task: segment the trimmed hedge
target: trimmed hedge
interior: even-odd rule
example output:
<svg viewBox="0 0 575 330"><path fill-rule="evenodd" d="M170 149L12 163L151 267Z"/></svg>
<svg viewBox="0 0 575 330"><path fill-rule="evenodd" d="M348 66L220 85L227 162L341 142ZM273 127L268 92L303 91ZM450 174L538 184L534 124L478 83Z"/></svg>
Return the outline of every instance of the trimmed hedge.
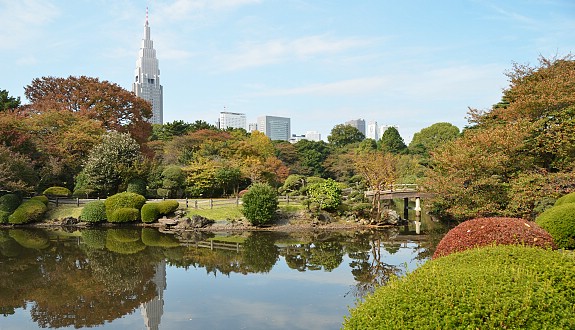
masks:
<svg viewBox="0 0 575 330"><path fill-rule="evenodd" d="M80 217L80 221L93 222L93 223L100 222L106 220L106 210L105 205L103 201L97 200L98 201L93 201L86 204L83 208Z"/></svg>
<svg viewBox="0 0 575 330"><path fill-rule="evenodd" d="M158 205L158 203L148 203L144 204L141 210L141 218L142 222L146 223L150 223L155 221L159 219L160 213Z"/></svg>
<svg viewBox="0 0 575 330"><path fill-rule="evenodd" d="M68 197L71 195L71 191L68 188L64 187L56 186L52 186L54 187L50 187L45 190L44 189L43 195L49 196L64 197Z"/></svg>
<svg viewBox="0 0 575 330"><path fill-rule="evenodd" d="M242 211L245 217L249 220L251 224L258 226L269 223L275 218L278 205L278 193L274 188L266 184L258 183L252 185L246 193L242 197L242 202L243 206Z"/></svg>
<svg viewBox="0 0 575 330"><path fill-rule="evenodd" d="M491 245L495 244L500 245L523 245L536 246L544 248L556 248L552 236L533 222L515 218L493 217L495 218L479 218L463 222L449 231L442 239L439 243L433 256L434 259L442 256L476 247Z"/></svg>
<svg viewBox="0 0 575 330"><path fill-rule="evenodd" d="M39 201L43 203L47 206L49 202L49 200L47 196L43 195L39 195L37 196L31 197L30 200L35 200Z"/></svg>
<svg viewBox="0 0 575 330"><path fill-rule="evenodd" d="M385 286L380 287L350 311L350 316L345 318L344 329L575 329L575 314L572 309L575 304L575 255L532 247L498 245L468 250L429 261L415 271L400 279L393 279Z"/></svg>
<svg viewBox="0 0 575 330"><path fill-rule="evenodd" d="M135 193L129 192L122 192L109 197L105 201L106 212L107 218L109 222L119 222L114 220L114 213L118 210L122 208L133 208L139 211L145 203L146 201L145 197L141 195ZM140 217L138 216L136 220Z"/></svg>
<svg viewBox="0 0 575 330"><path fill-rule="evenodd" d="M9 217L7 221L11 224L23 224L37 221L41 220L45 213L48 209L46 205L41 201L37 199L31 199L21 204Z"/></svg>
<svg viewBox="0 0 575 330"><path fill-rule="evenodd" d="M10 214L15 211L22 202L22 200L18 195L14 194L7 194L0 197L0 211L4 211L9 213Z"/></svg>
<svg viewBox="0 0 575 330"><path fill-rule="evenodd" d="M6 211L1 211L0 209L0 224L7 224L9 219L10 213Z"/></svg>
<svg viewBox="0 0 575 330"><path fill-rule="evenodd" d="M175 200L166 200L164 201L158 202L158 208L161 215L167 215L177 210L179 206L179 202Z"/></svg>
<svg viewBox="0 0 575 330"><path fill-rule="evenodd" d="M566 204L571 203L575 203L575 192L564 195L564 196L561 197L555 202L554 206L557 206Z"/></svg>
<svg viewBox="0 0 575 330"><path fill-rule="evenodd" d="M536 218L535 222L550 234L559 248L570 249L575 249L575 203L565 203L553 207L545 211Z"/></svg>
<svg viewBox="0 0 575 330"><path fill-rule="evenodd" d="M134 208L124 207L126 208L120 208L115 211L112 215L108 217L108 222L121 223L129 222L133 222L139 220L140 218L140 212L138 209Z"/></svg>

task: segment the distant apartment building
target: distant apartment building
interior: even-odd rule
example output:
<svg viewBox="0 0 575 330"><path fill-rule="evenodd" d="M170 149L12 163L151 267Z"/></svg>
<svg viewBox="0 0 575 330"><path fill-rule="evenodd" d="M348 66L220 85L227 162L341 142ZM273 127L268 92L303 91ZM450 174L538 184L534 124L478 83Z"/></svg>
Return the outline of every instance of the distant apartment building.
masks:
<svg viewBox="0 0 575 330"><path fill-rule="evenodd" d="M376 121L372 122L370 122L367 126L367 131L365 135L367 139L368 138L378 141L379 137L379 134L378 125Z"/></svg>
<svg viewBox="0 0 575 330"><path fill-rule="evenodd" d="M257 128L257 123L249 123L248 126L248 132L251 132L259 130Z"/></svg>
<svg viewBox="0 0 575 330"><path fill-rule="evenodd" d="M218 124L218 127L223 130L230 128L239 128L246 129L246 115L242 113L227 112L223 111L225 112L220 112Z"/></svg>
<svg viewBox="0 0 575 330"><path fill-rule="evenodd" d="M290 118L283 117L269 116L260 116L257 120L257 129L263 133L267 136L272 140L279 140L288 141L291 137L291 129Z"/></svg>
<svg viewBox="0 0 575 330"><path fill-rule="evenodd" d="M355 120L351 120L346 122L345 124L356 128L365 136L366 134L366 124L364 119L357 119Z"/></svg>
<svg viewBox="0 0 575 330"><path fill-rule="evenodd" d="M296 143L302 140L315 141L317 142L321 140L321 135L319 132L315 131L307 131L306 134L300 135L292 134L291 138L289 140L290 143Z"/></svg>

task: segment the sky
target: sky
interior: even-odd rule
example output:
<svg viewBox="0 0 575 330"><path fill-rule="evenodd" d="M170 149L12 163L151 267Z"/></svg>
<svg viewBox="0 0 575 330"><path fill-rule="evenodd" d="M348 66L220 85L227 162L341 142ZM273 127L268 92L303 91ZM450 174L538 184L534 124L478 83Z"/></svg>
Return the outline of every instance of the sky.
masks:
<svg viewBox="0 0 575 330"><path fill-rule="evenodd" d="M221 111L245 113L249 124L262 115L290 117L292 134L304 134L308 131L319 131L325 141L334 126L358 118L384 125L396 125L407 144L415 133L438 122L449 122L461 128L465 127L468 108L487 109L500 100L503 89L510 85L504 72L511 70L514 63L537 65L539 57L563 56L575 51L575 0L405 0L112 0L0 0L0 90L5 89L12 96L20 96L25 105L24 88L35 78L45 77L90 76L115 83L130 91L148 9L151 34L159 61L161 83L164 89L164 122L202 120L214 125Z"/></svg>

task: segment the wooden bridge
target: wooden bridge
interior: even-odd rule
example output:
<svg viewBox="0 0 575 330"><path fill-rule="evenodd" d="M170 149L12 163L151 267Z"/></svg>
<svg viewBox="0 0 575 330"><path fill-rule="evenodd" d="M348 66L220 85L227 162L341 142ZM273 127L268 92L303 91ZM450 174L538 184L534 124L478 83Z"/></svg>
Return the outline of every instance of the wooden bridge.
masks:
<svg viewBox="0 0 575 330"><path fill-rule="evenodd" d="M433 195L427 192L421 191L419 186L416 184L394 184L384 187L389 189L377 190L373 190L365 191L365 196L369 198L374 198L378 196L380 200L386 200L404 198L417 198L430 197Z"/></svg>

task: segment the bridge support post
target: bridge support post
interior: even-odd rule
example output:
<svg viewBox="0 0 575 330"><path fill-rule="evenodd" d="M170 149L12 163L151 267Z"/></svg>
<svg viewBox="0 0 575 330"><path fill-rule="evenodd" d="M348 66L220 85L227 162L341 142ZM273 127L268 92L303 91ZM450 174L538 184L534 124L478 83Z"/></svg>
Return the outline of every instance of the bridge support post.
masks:
<svg viewBox="0 0 575 330"><path fill-rule="evenodd" d="M409 201L409 198L405 197L407 198L404 198L404 219L407 220L408 220L408 213L409 209L408 205Z"/></svg>
<svg viewBox="0 0 575 330"><path fill-rule="evenodd" d="M416 197L415 200L415 206L414 211L415 209L416 216L420 216L421 214L421 210L420 197Z"/></svg>

